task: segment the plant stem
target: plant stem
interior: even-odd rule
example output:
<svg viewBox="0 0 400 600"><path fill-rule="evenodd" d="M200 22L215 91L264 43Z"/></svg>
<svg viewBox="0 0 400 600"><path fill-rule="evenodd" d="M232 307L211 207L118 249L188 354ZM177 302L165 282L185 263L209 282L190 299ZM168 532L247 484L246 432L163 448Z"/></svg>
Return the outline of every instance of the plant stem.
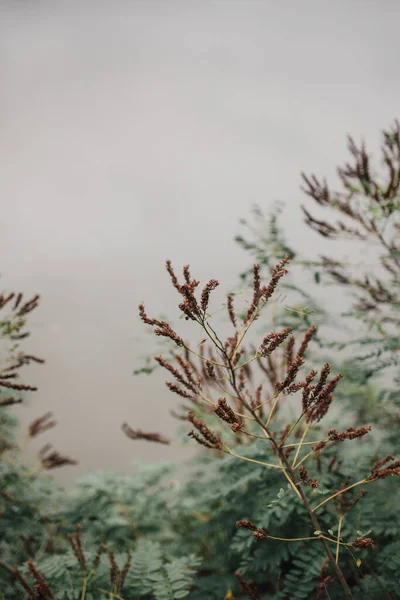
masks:
<svg viewBox="0 0 400 600"><path fill-rule="evenodd" d="M275 465L270 463L268 463L254 459L248 458L237 454L232 451L227 447L224 448L226 448L225 452L229 454L243 460L258 464L272 468L283 470L285 470L285 467L279 465Z"/></svg>
<svg viewBox="0 0 400 600"><path fill-rule="evenodd" d="M338 564L339 558L340 542L340 538L341 528L344 517L344 515L342 515L341 517L340 515L338 526L337 542L336 555L336 564Z"/></svg>
<svg viewBox="0 0 400 600"><path fill-rule="evenodd" d="M320 508L323 505L339 495L355 487L364 483L368 483L367 479L363 479L341 490L340 490L326 499L318 505L312 509L313 511L314 512Z"/></svg>
<svg viewBox="0 0 400 600"><path fill-rule="evenodd" d="M229 357L228 358L231 371L231 384L237 394L241 399L244 406L256 420L258 424L267 435L275 449L279 457L281 462L286 468L285 474L291 479L294 485L298 484L296 475L282 449L271 436L268 428L258 416L247 402L241 395L237 387L235 375ZM342 586L348 600L354 600L352 593L340 568L336 563L332 553L325 539L322 536L320 539L330 564L338 580ZM321 530L321 527L315 514L303 490L300 486L298 490L302 501L309 515L315 530Z"/></svg>
<svg viewBox="0 0 400 600"><path fill-rule="evenodd" d="M292 468L295 468L297 459L299 455L302 445L307 434L311 426L312 425L308 424L305 429L302 436L299 444L298 445L296 453L292 463Z"/></svg>

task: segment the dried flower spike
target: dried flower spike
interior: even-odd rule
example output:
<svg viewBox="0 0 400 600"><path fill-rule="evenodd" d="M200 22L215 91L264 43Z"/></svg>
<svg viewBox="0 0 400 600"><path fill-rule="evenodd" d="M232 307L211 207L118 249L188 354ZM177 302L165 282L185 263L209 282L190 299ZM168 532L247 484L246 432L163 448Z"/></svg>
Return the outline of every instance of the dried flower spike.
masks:
<svg viewBox="0 0 400 600"><path fill-rule="evenodd" d="M127 423L123 423L122 428L124 432L130 439L137 440L142 440L154 442L169 445L171 444L171 440L159 433L155 432L145 432L140 429L133 430Z"/></svg>

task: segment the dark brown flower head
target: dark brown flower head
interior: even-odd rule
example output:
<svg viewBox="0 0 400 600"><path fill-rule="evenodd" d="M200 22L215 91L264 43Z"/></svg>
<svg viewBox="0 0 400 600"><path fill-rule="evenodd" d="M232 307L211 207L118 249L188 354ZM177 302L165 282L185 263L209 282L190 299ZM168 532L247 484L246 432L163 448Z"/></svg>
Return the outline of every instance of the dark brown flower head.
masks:
<svg viewBox="0 0 400 600"><path fill-rule="evenodd" d="M179 364L183 370L187 379L187 383L191 384L193 388L198 389L200 381L201 381L201 377L197 377L196 381L196 373L198 376L198 372L192 361L188 359L184 360L181 355L175 355L177 360ZM187 351L186 347L184 351Z"/></svg>
<svg viewBox="0 0 400 600"><path fill-rule="evenodd" d="M29 425L28 430L28 434L30 438L34 437L39 434L55 426L58 423L54 420L49 420L52 416L51 411L42 416L36 419Z"/></svg>
<svg viewBox="0 0 400 600"><path fill-rule="evenodd" d="M244 324L246 324L250 321L257 309L259 302L261 298L260 291L260 282L261 284L260 275L260 268L258 264L253 264L253 298L244 321Z"/></svg>
<svg viewBox="0 0 400 600"><path fill-rule="evenodd" d="M39 459L41 464L43 468L48 470L60 467L67 465L77 465L78 461L70 457L60 455L58 451L51 451L52 446L50 444L46 444L39 452Z"/></svg>
<svg viewBox="0 0 400 600"><path fill-rule="evenodd" d="M353 540L352 547L360 549L364 549L369 547L374 548L376 547L374 542L371 538L365 537L363 538L357 538Z"/></svg>
<svg viewBox="0 0 400 600"><path fill-rule="evenodd" d="M288 424L286 424L282 430L280 434L280 444L282 444L287 437L291 426Z"/></svg>
<svg viewBox="0 0 400 600"><path fill-rule="evenodd" d="M333 377L331 381L326 384L318 394L317 391L318 385L317 385L315 390L314 391L314 400L315 402L319 402L326 398L328 396L332 394L337 385L339 381L343 376L343 375L344 374L340 373Z"/></svg>
<svg viewBox="0 0 400 600"><path fill-rule="evenodd" d="M243 593L247 595L250 600L261 600L261 595L259 590L257 586L253 580L246 581L241 573L237 571L235 572L235 576L238 582Z"/></svg>
<svg viewBox="0 0 400 600"><path fill-rule="evenodd" d="M237 422L233 424L231 428L234 433L238 433L242 431L243 431L244 427L244 423L242 422Z"/></svg>
<svg viewBox="0 0 400 600"><path fill-rule="evenodd" d="M19 571L18 567L14 564L12 567L13 572L16 579L21 586L25 591L29 600L31 600L31 599L35 600L35 595L23 574Z"/></svg>
<svg viewBox="0 0 400 600"><path fill-rule="evenodd" d="M233 300L233 294L229 294L227 297L227 307L229 318L233 326L236 328L237 324L236 317L234 309Z"/></svg>
<svg viewBox="0 0 400 600"><path fill-rule="evenodd" d="M248 520L239 520L236 522L236 526L239 528L244 528L249 529L253 531L257 531L258 528L257 527L252 521Z"/></svg>
<svg viewBox="0 0 400 600"><path fill-rule="evenodd" d="M170 260L167 260L166 263L166 268L171 277L172 283L175 288L179 291L180 290L180 286L177 278L174 271Z"/></svg>
<svg viewBox="0 0 400 600"><path fill-rule="evenodd" d="M171 382L165 382L165 385L173 392L184 398L193 399L193 396L187 392Z"/></svg>
<svg viewBox="0 0 400 600"><path fill-rule="evenodd" d="M219 398L217 404L214 408L214 412L223 420L228 423L232 425L232 431L236 433L240 432L244 427L244 423L240 421L238 417L232 409L228 404L225 398Z"/></svg>
<svg viewBox="0 0 400 600"><path fill-rule="evenodd" d="M140 429L133 430L127 423L123 423L122 428L123 432L131 439L136 440L142 440L154 442L169 445L171 444L171 440L159 433L155 432L144 432Z"/></svg>
<svg viewBox="0 0 400 600"><path fill-rule="evenodd" d="M255 264L253 268L253 297L252 302L245 317L244 322L245 326L254 318L259 304L261 300L268 301L275 290L280 280L288 271L283 267L290 259L290 255L288 254L274 267L269 285L261 287L260 274L260 268L258 264Z"/></svg>
<svg viewBox="0 0 400 600"><path fill-rule="evenodd" d="M120 591L125 583L126 577L132 564L132 556L131 551L128 545L126 543L125 547L127 552L127 559L121 571L118 583L118 591Z"/></svg>
<svg viewBox="0 0 400 600"><path fill-rule="evenodd" d="M311 487L315 489L318 488L319 484L319 480L317 480L309 478L307 468L304 466L302 464L299 468L299 473L301 481L302 481Z"/></svg>
<svg viewBox="0 0 400 600"><path fill-rule="evenodd" d="M157 328L154 331L155 335L160 336L166 337L170 339L175 342L179 346L184 346L184 341L176 333L167 322L154 319L148 317L143 302L139 306L139 313L140 317L144 323L151 325Z"/></svg>
<svg viewBox="0 0 400 600"><path fill-rule="evenodd" d="M272 332L265 337L261 344L258 352L260 356L265 357L269 355L279 346L283 343L288 336L292 333L293 329L290 325L279 332Z"/></svg>
<svg viewBox="0 0 400 600"><path fill-rule="evenodd" d="M330 372L331 368L329 364L330 363L325 363L322 368L320 373L320 377L318 382L314 390L314 396L318 396L318 395L323 388L326 382Z"/></svg>
<svg viewBox="0 0 400 600"><path fill-rule="evenodd" d="M286 377L284 381L277 382L275 386L278 391L282 392L292 384L297 375L300 368L304 363L304 359L302 357L296 356L293 360L287 373Z"/></svg>
<svg viewBox="0 0 400 600"><path fill-rule="evenodd" d="M97 568L101 558L102 554L106 552L107 548L105 543L101 542L97 549L96 554L93 560L90 570L95 571Z"/></svg>
<svg viewBox="0 0 400 600"><path fill-rule="evenodd" d="M0 406L10 406L16 404L22 403L22 398L19 398L10 397L0 400Z"/></svg>
<svg viewBox="0 0 400 600"><path fill-rule="evenodd" d="M318 372L315 370L311 370L307 375L302 383L303 392L302 393L302 408L303 412L306 412L312 402L314 396L314 392L315 386L312 386L311 383L317 374Z"/></svg>
<svg viewBox="0 0 400 600"><path fill-rule="evenodd" d="M31 574L36 581L35 590L38 594L35 594L34 598L40 600L54 600L54 596L51 589L49 584L40 572L35 564L32 559L29 559L27 563L28 568Z"/></svg>
<svg viewBox="0 0 400 600"><path fill-rule="evenodd" d="M294 353L295 337L291 336L288 341L285 351L286 373L289 369L293 359Z"/></svg>
<svg viewBox="0 0 400 600"><path fill-rule="evenodd" d="M188 419L194 426L198 430L206 444L202 444L218 449L222 449L223 444L221 438L212 431L201 418L196 418L194 411L189 411L188 415ZM199 438L194 432L190 432L189 435L195 439L199 442Z"/></svg>
<svg viewBox="0 0 400 600"><path fill-rule="evenodd" d="M322 440L313 446L312 447L313 452L318 452L323 449L326 445L326 442Z"/></svg>
<svg viewBox="0 0 400 600"><path fill-rule="evenodd" d="M271 297L277 286L280 279L289 272L284 268L286 264L290 261L290 254L287 254L282 260L277 263L273 270L271 279L269 284L266 288L265 286L260 290L260 294L263 299L267 300Z"/></svg>
<svg viewBox="0 0 400 600"><path fill-rule="evenodd" d="M209 379L216 379L215 371L214 366L211 362L206 362L205 367L208 380Z"/></svg>
<svg viewBox="0 0 400 600"><path fill-rule="evenodd" d="M38 306L40 297L39 295L35 295L31 300L24 303L15 316L20 317L24 316L32 311Z"/></svg>
<svg viewBox="0 0 400 600"><path fill-rule="evenodd" d="M348 510L349 510L355 506L361 498L363 498L367 493L368 492L364 489L361 489L348 503Z"/></svg>
<svg viewBox="0 0 400 600"><path fill-rule="evenodd" d="M330 366L327 362L321 370L319 382L315 387L309 386L305 386L303 393L303 410L307 411L306 420L308 423L320 421L326 414L333 399L333 393L340 379L344 376L340 373L333 377L331 381L325 384L326 379L330 370Z"/></svg>
<svg viewBox="0 0 400 600"><path fill-rule="evenodd" d="M306 417L307 423L318 422L326 415L333 400L333 394L327 396L314 404L308 411Z"/></svg>
<svg viewBox="0 0 400 600"><path fill-rule="evenodd" d="M201 296L201 308L204 312L206 311L208 306L210 293L219 285L218 281L214 279L211 279L206 285L203 290Z"/></svg>
<svg viewBox="0 0 400 600"><path fill-rule="evenodd" d="M259 540L267 538L268 536L267 532L263 529L259 528L252 522L248 520L238 520L235 525L239 528L245 528L253 531L253 536L255 540L259 541Z"/></svg>
<svg viewBox="0 0 400 600"><path fill-rule="evenodd" d="M0 387L2 387L16 390L21 391L37 391L37 387L27 385L23 384L18 384L14 382L4 379L0 379Z"/></svg>
<svg viewBox="0 0 400 600"><path fill-rule="evenodd" d="M211 449L214 449L215 447L214 445L208 442L198 434L192 430L188 433L188 437L190 437L196 440L199 444Z"/></svg>
<svg viewBox="0 0 400 600"><path fill-rule="evenodd" d="M389 476L400 475L400 460L392 462L395 458L391 455L389 455L384 458L376 462L372 467L369 475L367 478L368 481L372 481L376 479L381 479L385 478ZM385 467L385 465L391 461L391 464Z"/></svg>
<svg viewBox="0 0 400 600"><path fill-rule="evenodd" d="M15 297L15 293L11 293L7 296L2 295L4 294L0 294L0 309L1 309L7 304Z"/></svg>
<svg viewBox="0 0 400 600"><path fill-rule="evenodd" d="M110 585L111 589L115 589L117 586L119 578L120 572L118 565L116 561L114 552L110 549L108 549L107 552L110 564Z"/></svg>
<svg viewBox="0 0 400 600"><path fill-rule="evenodd" d="M373 426L361 426L356 428L352 427L347 428L346 432L339 433L336 429L330 429L328 432L328 437L330 441L343 441L347 439L352 440L363 436L370 432Z"/></svg>
<svg viewBox="0 0 400 600"><path fill-rule="evenodd" d="M315 334L317 330L316 326L311 326L306 332L304 336L298 351L297 354L298 357L303 357L306 351L311 340Z"/></svg>
<svg viewBox="0 0 400 600"><path fill-rule="evenodd" d="M256 529L258 530L253 533L254 540L259 541L268 537L267 533L262 529Z"/></svg>
<svg viewBox="0 0 400 600"><path fill-rule="evenodd" d="M81 537L82 529L80 524L78 523L75 528L74 534L67 534L67 538L70 543L76 558L84 572L86 571L86 559L83 550L81 541Z"/></svg>
<svg viewBox="0 0 400 600"><path fill-rule="evenodd" d="M187 362L177 355L176 358L184 368L186 378L182 375L178 369L171 364L166 361L161 355L159 355L154 357L154 358L158 364L166 369L183 385L188 389L194 393L198 392L196 388L197 384L194 379Z"/></svg>

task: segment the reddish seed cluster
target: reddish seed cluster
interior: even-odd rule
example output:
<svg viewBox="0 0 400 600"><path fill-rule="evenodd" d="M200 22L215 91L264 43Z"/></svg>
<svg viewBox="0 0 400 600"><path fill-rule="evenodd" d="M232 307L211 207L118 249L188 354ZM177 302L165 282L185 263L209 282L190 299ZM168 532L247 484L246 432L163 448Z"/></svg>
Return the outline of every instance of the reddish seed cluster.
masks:
<svg viewBox="0 0 400 600"><path fill-rule="evenodd" d="M184 266L183 271L185 281L184 285L180 285L171 264L171 261L166 261L166 268L171 277L172 282L177 291L183 296L183 301L179 306L180 310L184 313L186 319L196 320L201 320L204 316L208 306L210 294L219 284L218 280L213 279L208 282L204 288L201 295L200 306L199 306L194 294L195 289L199 285L198 281L192 279L190 274L189 265Z"/></svg>
<svg viewBox="0 0 400 600"><path fill-rule="evenodd" d="M261 595L258 587L253 580L246 581L241 573L237 571L235 572L235 576L240 586L242 591L247 595L250 600L261 600Z"/></svg>
<svg viewBox="0 0 400 600"><path fill-rule="evenodd" d="M299 473L301 481L302 481L311 487L315 489L318 488L319 484L319 480L309 478L307 469L305 466L301 465L299 468Z"/></svg>
<svg viewBox="0 0 400 600"><path fill-rule="evenodd" d="M277 382L276 386L277 390L288 394L293 393L302 388L305 388L310 382L312 378L310 380L306 379L305 382L293 383L297 375L300 368L304 363L304 355L312 338L317 330L315 326L311 326L305 333L302 341L295 357L293 357L294 351L294 346L295 342L294 337L290 338L285 351L286 367L286 377L284 381Z"/></svg>
<svg viewBox="0 0 400 600"><path fill-rule="evenodd" d="M171 440L159 433L155 432L145 432L140 429L133 430L127 423L123 423L122 428L124 432L130 439L137 440L142 440L154 442L169 445L171 444Z"/></svg>
<svg viewBox="0 0 400 600"><path fill-rule="evenodd" d="M255 264L253 268L253 300L244 320L244 324L247 325L254 316L261 300L267 301L271 297L277 286L280 280L288 271L283 267L290 261L290 256L288 253L282 260L277 263L273 270L270 282L269 282L268 286L261 287L260 272L260 268L258 264Z"/></svg>
<svg viewBox="0 0 400 600"><path fill-rule="evenodd" d="M289 339L285 349L285 355L286 371L287 373L289 369L293 359L294 353L295 337L293 336L292 335Z"/></svg>
<svg viewBox="0 0 400 600"><path fill-rule="evenodd" d="M255 540L259 541L259 540L267 538L268 536L267 532L263 529L262 528L258 528L254 523L249 520L238 520L235 525L239 528L245 528L253 531L253 536Z"/></svg>
<svg viewBox="0 0 400 600"><path fill-rule="evenodd" d="M155 335L160 336L166 337L170 339L175 342L179 346L184 346L183 340L175 333L167 322L149 318L147 315L144 304L142 302L139 306L139 313L140 317L144 323L151 325L156 328L154 330Z"/></svg>
<svg viewBox="0 0 400 600"><path fill-rule="evenodd" d="M27 385L23 384L18 384L10 381L6 379L1 379L0 377L0 387L2 387L20 391L37 391L37 387Z"/></svg>
<svg viewBox="0 0 400 600"><path fill-rule="evenodd" d="M330 441L343 441L347 439L352 440L363 436L370 432L373 426L360 426L356 428L352 427L347 428L346 432L339 433L336 429L330 429L328 432L328 436Z"/></svg>
<svg viewBox="0 0 400 600"><path fill-rule="evenodd" d="M207 361L205 365L206 372L207 374L207 378L212 380L216 378L214 366L212 363Z"/></svg>
<svg viewBox="0 0 400 600"><path fill-rule="evenodd" d="M232 425L232 429L235 433L240 431L243 429L244 425L236 415L232 409L228 404L225 398L219 398L217 404L214 409L215 414L223 420L228 423Z"/></svg>
<svg viewBox="0 0 400 600"><path fill-rule="evenodd" d="M326 445L326 442L322 440L323 441L321 441L314 445L312 447L313 452L318 452L323 449Z"/></svg>
<svg viewBox="0 0 400 600"><path fill-rule="evenodd" d="M297 356L304 356L310 342L314 336L317 330L316 326L311 326L305 333L304 337L300 345L299 349L297 353Z"/></svg>
<svg viewBox="0 0 400 600"><path fill-rule="evenodd" d="M41 433L47 430L56 426L57 422L54 420L50 420L52 416L51 411L42 416L36 419L29 425L28 430L28 434L30 438L32 438Z"/></svg>
<svg viewBox="0 0 400 600"><path fill-rule="evenodd" d="M176 359L182 367L184 371L186 377L184 377L180 371L175 367L169 363L160 355L154 357L156 361L161 366L168 370L175 378L180 383L194 394L197 394L199 386L199 383L195 381L193 374L187 361L184 361L182 357L176 354ZM183 390L174 384L165 383L173 392L177 393L182 396L183 394L177 391L177 389L183 391ZM191 397L191 394L184 392L184 397Z"/></svg>
<svg viewBox="0 0 400 600"><path fill-rule="evenodd" d="M70 457L60 455L58 451L51 451L51 444L47 444L39 451L39 456L40 462L43 468L48 470L56 468L67 465L78 465L78 462Z"/></svg>
<svg viewBox="0 0 400 600"><path fill-rule="evenodd" d="M80 524L78 523L75 528L74 534L67 534L67 538L70 543L75 556L81 567L84 572L86 571L86 559L83 550L81 540L82 529Z"/></svg>
<svg viewBox="0 0 400 600"><path fill-rule="evenodd" d="M390 454L376 462L372 467L369 475L366 480L372 481L377 479L381 479L385 478L389 476L400 475L400 460L395 461L393 456ZM389 462L391 462L391 464L385 467Z"/></svg>
<svg viewBox="0 0 400 600"><path fill-rule="evenodd" d="M327 570L329 563L329 559L326 557L323 561L321 567L320 575L319 580L319 584L316 593L316 600L325 600L327 593L327 587L328 583L332 580L332 576L327 575Z"/></svg>
<svg viewBox="0 0 400 600"><path fill-rule="evenodd" d="M23 297L22 293L16 294L12 293L7 296L0 294L0 310L14 298L16 297L12 310L17 311ZM38 302L40 297L39 295L35 295L32 299L26 302L23 305L16 314L17 317L21 317L27 314L32 311L38 306Z"/></svg>
<svg viewBox="0 0 400 600"><path fill-rule="evenodd" d="M49 584L40 572L31 558L27 562L27 567L35 582L34 589L31 589L26 578L19 570L15 564L12 568L16 579L26 593L26 598L29 600L36 600L40 599L47 600L54 600L55 598Z"/></svg>
<svg viewBox="0 0 400 600"><path fill-rule="evenodd" d="M262 342L259 349L258 353L263 357L269 356L273 351L283 343L293 330L294 329L290 326L284 328L281 332L272 332L265 337Z"/></svg>
<svg viewBox="0 0 400 600"><path fill-rule="evenodd" d="M304 363L304 358L296 356L292 361L288 370L286 377L283 381L277 382L275 386L278 391L282 392L292 384L298 373L300 368Z"/></svg>
<svg viewBox="0 0 400 600"><path fill-rule="evenodd" d="M105 553L107 548L105 543L103 541L98 547L90 569L91 571L95 571L97 568L101 558L102 554Z"/></svg>
<svg viewBox="0 0 400 600"><path fill-rule="evenodd" d="M352 546L359 549L364 549L369 547L374 548L376 547L374 541L370 538L366 537L362 537L364 538L357 538L353 541Z"/></svg>
<svg viewBox="0 0 400 600"><path fill-rule="evenodd" d="M233 326L236 328L237 324L236 317L234 310L233 299L233 294L229 294L227 297L227 307L229 318Z"/></svg>
<svg viewBox="0 0 400 600"><path fill-rule="evenodd" d="M302 402L303 410L306 414L306 420L308 423L320 421L326 414L333 399L333 393L339 381L344 376L340 373L333 378L327 383L326 383L328 375L330 371L330 366L327 362L321 370L320 377L318 383L314 386L307 384L303 390L303 397ZM309 375L310 381L314 378L316 372L312 371Z"/></svg>
<svg viewBox="0 0 400 600"><path fill-rule="evenodd" d="M197 432L191 431L189 432L188 436L193 438L200 444L205 446L209 448L218 449L222 449L222 442L221 438L212 431L205 423L201 418L196 418L195 414L190 410L188 414L188 419L194 426L199 432L201 436L196 433Z"/></svg>
<svg viewBox="0 0 400 600"><path fill-rule="evenodd" d="M201 296L201 308L205 314L207 309L209 302L210 293L219 285L218 281L214 279L211 279L206 285L203 290Z"/></svg>

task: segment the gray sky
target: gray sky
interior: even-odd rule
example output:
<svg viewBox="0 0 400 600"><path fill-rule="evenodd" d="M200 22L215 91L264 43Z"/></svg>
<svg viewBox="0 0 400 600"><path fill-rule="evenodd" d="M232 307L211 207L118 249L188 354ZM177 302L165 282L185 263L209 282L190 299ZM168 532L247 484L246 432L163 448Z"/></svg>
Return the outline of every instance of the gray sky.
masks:
<svg viewBox="0 0 400 600"><path fill-rule="evenodd" d="M190 262L194 275L202 281L215 277L228 287L235 285L237 272L249 265L249 258L232 242L240 217L247 217L254 201L266 209L276 200L284 200L290 208L285 219L291 236L309 254L321 248L321 240L300 224L300 170L332 176L336 165L347 158L345 135L363 136L376 149L381 129L399 117L400 80L398 75L400 4L397 0L200 0L134 0L34 2L0 1L0 101L1 287L42 294L41 308L32 317L31 349L47 358L47 366L30 369L25 376L41 387L28 407L17 409L24 423L49 410L54 410L60 426L35 444L34 449L49 440L81 460L79 467L61 470L57 476L64 483L93 468L116 468L126 472L132 458L149 459L180 456L180 451L131 442L120 433L121 422L171 434L177 425L167 413L177 402L163 386L164 374L135 379L131 373L144 349L135 339L146 332L136 316L136 304L145 299L151 314L174 312L177 300L162 266L168 257L179 267Z"/></svg>

